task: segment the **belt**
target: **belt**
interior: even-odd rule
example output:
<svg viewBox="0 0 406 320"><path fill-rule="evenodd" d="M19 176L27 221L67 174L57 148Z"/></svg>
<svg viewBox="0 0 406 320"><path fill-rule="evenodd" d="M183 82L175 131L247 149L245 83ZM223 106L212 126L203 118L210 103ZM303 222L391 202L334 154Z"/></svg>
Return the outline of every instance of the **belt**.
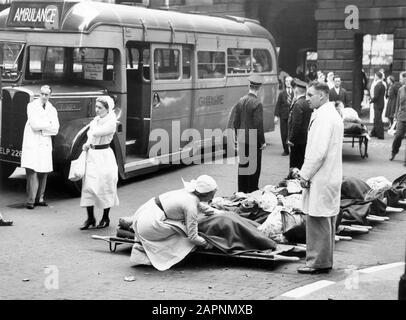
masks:
<svg viewBox="0 0 406 320"><path fill-rule="evenodd" d="M90 148L93 149L97 150L100 149L106 149L110 147L110 144L96 145L92 145L91 143Z"/></svg>
<svg viewBox="0 0 406 320"><path fill-rule="evenodd" d="M156 204L163 212L166 218L167 218L167 216L164 210L161 202L158 196L154 198Z"/></svg>

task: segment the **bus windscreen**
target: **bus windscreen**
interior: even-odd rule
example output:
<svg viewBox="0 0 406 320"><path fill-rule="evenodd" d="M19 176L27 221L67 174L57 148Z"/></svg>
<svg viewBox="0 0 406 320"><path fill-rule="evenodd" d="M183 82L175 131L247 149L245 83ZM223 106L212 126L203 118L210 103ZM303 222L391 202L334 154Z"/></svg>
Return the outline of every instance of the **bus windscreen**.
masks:
<svg viewBox="0 0 406 320"><path fill-rule="evenodd" d="M7 81L14 81L18 79L21 73L21 61L24 45L23 43L5 42L0 42L0 64L2 68L2 80Z"/></svg>

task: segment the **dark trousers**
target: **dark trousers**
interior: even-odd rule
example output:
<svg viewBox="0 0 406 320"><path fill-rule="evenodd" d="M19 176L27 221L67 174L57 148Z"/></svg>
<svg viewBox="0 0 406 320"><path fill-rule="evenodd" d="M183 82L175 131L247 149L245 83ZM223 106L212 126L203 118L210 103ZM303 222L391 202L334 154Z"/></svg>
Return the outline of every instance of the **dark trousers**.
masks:
<svg viewBox="0 0 406 320"><path fill-rule="evenodd" d="M26 168L26 182L27 200L27 204L33 204L39 202L43 202L47 179L47 173L38 173L31 169Z"/></svg>
<svg viewBox="0 0 406 320"><path fill-rule="evenodd" d="M396 131L392 146L392 152L393 154L397 154L399 151L402 141L403 138L406 133L406 121L397 121L396 127Z"/></svg>
<svg viewBox="0 0 406 320"><path fill-rule="evenodd" d="M239 144L239 156L238 177L238 191L240 192L249 193L258 190L258 186L261 169L262 154L262 150L255 146L256 150L256 155L249 151L250 146L247 144Z"/></svg>
<svg viewBox="0 0 406 320"><path fill-rule="evenodd" d="M285 153L289 154L289 148L287 144L288 132L288 119L280 119L280 131L283 148Z"/></svg>
<svg viewBox="0 0 406 320"><path fill-rule="evenodd" d="M371 136L374 136L378 138L384 138L384 128L382 120L382 114L383 110L379 108L374 105L374 123L373 128L371 132Z"/></svg>
<svg viewBox="0 0 406 320"><path fill-rule="evenodd" d="M296 144L298 145L291 146L290 149L290 168L296 168L301 169L302 165L303 165L305 156L306 144Z"/></svg>

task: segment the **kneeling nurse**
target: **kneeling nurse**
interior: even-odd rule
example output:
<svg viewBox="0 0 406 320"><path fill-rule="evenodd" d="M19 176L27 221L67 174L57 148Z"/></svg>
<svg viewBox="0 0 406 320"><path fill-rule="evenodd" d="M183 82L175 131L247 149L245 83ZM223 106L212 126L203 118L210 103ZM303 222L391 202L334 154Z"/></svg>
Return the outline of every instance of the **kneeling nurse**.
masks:
<svg viewBox="0 0 406 320"><path fill-rule="evenodd" d="M133 247L130 260L137 265L152 265L157 269L162 271L168 269L185 258L196 246L207 248L211 247L204 238L198 235L198 212L204 210L200 208L200 202L206 202L211 200L217 190L217 185L215 181L211 176L203 175L188 183L184 182L186 188L167 192L151 199L139 208L134 215L133 229L135 232L135 238L136 242Z"/></svg>

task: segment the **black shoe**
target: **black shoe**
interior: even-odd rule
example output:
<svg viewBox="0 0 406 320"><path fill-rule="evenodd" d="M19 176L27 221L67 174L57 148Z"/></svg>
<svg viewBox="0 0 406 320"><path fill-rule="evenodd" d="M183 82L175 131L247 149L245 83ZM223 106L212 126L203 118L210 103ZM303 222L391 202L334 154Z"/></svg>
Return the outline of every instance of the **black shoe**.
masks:
<svg viewBox="0 0 406 320"><path fill-rule="evenodd" d="M288 156L290 154L288 152L284 152L280 155L284 156Z"/></svg>
<svg viewBox="0 0 406 320"><path fill-rule="evenodd" d="M30 209L34 209L34 204L28 203L26 204L26 208L32 210Z"/></svg>
<svg viewBox="0 0 406 320"><path fill-rule="evenodd" d="M108 227L110 222L109 218L102 218L97 226L98 229L104 228Z"/></svg>
<svg viewBox="0 0 406 320"><path fill-rule="evenodd" d="M95 227L96 221L94 218L92 219L87 219L84 223L84 225L79 229L81 230L85 230L89 229L90 226Z"/></svg>
<svg viewBox="0 0 406 320"><path fill-rule="evenodd" d="M46 207L50 205L47 204L47 202L43 201L41 202L37 202L33 205L38 206Z"/></svg>
<svg viewBox="0 0 406 320"><path fill-rule="evenodd" d="M297 271L302 274L316 274L327 273L333 268L314 268L306 266L299 268Z"/></svg>
<svg viewBox="0 0 406 320"><path fill-rule="evenodd" d="M13 221L7 220L3 220L5 219L0 218L0 226L11 226L13 223Z"/></svg>
<svg viewBox="0 0 406 320"><path fill-rule="evenodd" d="M391 161L393 161L396 155L397 154L392 153L390 158L388 159Z"/></svg>

